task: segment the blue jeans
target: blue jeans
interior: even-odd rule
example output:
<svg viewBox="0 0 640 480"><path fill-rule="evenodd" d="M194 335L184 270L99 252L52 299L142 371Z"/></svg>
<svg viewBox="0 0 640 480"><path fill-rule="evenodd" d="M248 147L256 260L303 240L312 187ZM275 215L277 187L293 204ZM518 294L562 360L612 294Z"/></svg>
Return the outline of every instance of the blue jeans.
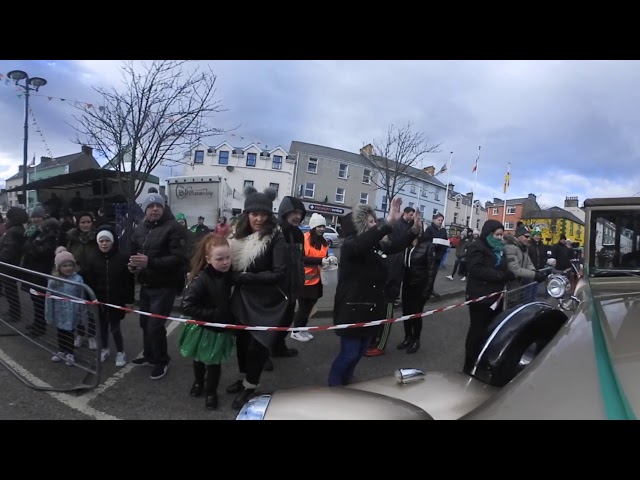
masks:
<svg viewBox="0 0 640 480"><path fill-rule="evenodd" d="M329 386L339 386L346 385L352 378L357 364L371 344L372 336L354 337L340 337L341 342L341 346L339 354L335 359L330 370L328 382Z"/></svg>

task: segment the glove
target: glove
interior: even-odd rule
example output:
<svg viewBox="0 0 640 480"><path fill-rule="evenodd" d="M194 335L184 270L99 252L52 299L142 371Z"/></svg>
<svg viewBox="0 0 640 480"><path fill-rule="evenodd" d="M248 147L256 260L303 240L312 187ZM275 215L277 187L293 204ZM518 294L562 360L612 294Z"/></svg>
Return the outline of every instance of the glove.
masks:
<svg viewBox="0 0 640 480"><path fill-rule="evenodd" d="M505 272L505 277L506 281L511 281L516 279L517 278L515 274L510 270L507 270L506 274Z"/></svg>
<svg viewBox="0 0 640 480"><path fill-rule="evenodd" d="M232 277L232 283L237 286L241 285L245 283L244 280L246 277L243 272L233 272Z"/></svg>
<svg viewBox="0 0 640 480"><path fill-rule="evenodd" d="M534 277L536 282L540 283L546 280L547 276L545 273L538 271L535 272L535 277Z"/></svg>

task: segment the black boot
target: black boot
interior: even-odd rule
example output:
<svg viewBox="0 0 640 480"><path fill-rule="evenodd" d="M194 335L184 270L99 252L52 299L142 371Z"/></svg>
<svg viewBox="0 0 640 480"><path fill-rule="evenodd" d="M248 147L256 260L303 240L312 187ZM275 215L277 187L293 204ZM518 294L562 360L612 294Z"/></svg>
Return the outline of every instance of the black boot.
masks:
<svg viewBox="0 0 640 480"><path fill-rule="evenodd" d="M233 394L241 392L244 388L242 380L238 380L226 388L226 392L230 394Z"/></svg>
<svg viewBox="0 0 640 480"><path fill-rule="evenodd" d="M204 388L204 384L206 367L203 363L194 360L193 365L194 377L195 379L190 391L190 395L194 397L199 397L202 393Z"/></svg>
<svg viewBox="0 0 640 480"><path fill-rule="evenodd" d="M232 403L232 408L236 409L240 409L253 395L255 393L255 389L244 388L235 399Z"/></svg>
<svg viewBox="0 0 640 480"><path fill-rule="evenodd" d="M207 393L206 398L205 405L206 409L208 409L213 410L217 408L218 398L217 399L217 395L214 391L213 393Z"/></svg>
<svg viewBox="0 0 640 480"><path fill-rule="evenodd" d="M190 395L194 397L200 397L203 391L203 384L196 381L193 384L190 391Z"/></svg>
<svg viewBox="0 0 640 480"><path fill-rule="evenodd" d="M406 348L411 344L413 340L412 337L407 336L404 339L397 347L398 350L402 350Z"/></svg>
<svg viewBox="0 0 640 480"><path fill-rule="evenodd" d="M412 354L418 351L420 347L420 341L419 339L415 339L409 346L406 351L407 354Z"/></svg>

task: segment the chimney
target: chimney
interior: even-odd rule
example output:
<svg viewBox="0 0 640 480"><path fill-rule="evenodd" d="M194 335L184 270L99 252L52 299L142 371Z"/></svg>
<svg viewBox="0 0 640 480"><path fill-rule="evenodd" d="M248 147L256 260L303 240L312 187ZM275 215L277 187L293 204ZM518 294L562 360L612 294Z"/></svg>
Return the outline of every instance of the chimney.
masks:
<svg viewBox="0 0 640 480"><path fill-rule="evenodd" d="M450 183L448 185L448 190L450 191L454 191L454 184Z"/></svg>
<svg viewBox="0 0 640 480"><path fill-rule="evenodd" d="M566 197L565 199L564 206L565 208L570 207L578 207L578 197Z"/></svg>
<svg viewBox="0 0 640 480"><path fill-rule="evenodd" d="M528 199L534 201L536 201L537 197L535 194L530 193L529 195L528 193Z"/></svg>
<svg viewBox="0 0 640 480"><path fill-rule="evenodd" d="M23 170L23 165L19 165L19 172L22 172Z"/></svg>
<svg viewBox="0 0 640 480"><path fill-rule="evenodd" d="M493 203L496 204L500 203L501 205L503 202L503 200L498 198L494 197L494 199Z"/></svg>
<svg viewBox="0 0 640 480"><path fill-rule="evenodd" d="M435 172L435 167L433 166L428 166L423 169L426 173L432 176L434 176Z"/></svg>
<svg viewBox="0 0 640 480"><path fill-rule="evenodd" d="M41 162L40 162L41 164L44 163L51 161L52 159L51 157L41 156Z"/></svg>
<svg viewBox="0 0 640 480"><path fill-rule="evenodd" d="M84 145L82 145L82 147L81 152L86 155L91 156L93 151L92 147Z"/></svg>
<svg viewBox="0 0 640 480"><path fill-rule="evenodd" d="M373 154L373 148L372 144L367 144L367 145L363 147L360 149L360 153L367 156L372 156Z"/></svg>
<svg viewBox="0 0 640 480"><path fill-rule="evenodd" d="M473 192L469 192L464 195L468 197L473 197Z"/></svg>

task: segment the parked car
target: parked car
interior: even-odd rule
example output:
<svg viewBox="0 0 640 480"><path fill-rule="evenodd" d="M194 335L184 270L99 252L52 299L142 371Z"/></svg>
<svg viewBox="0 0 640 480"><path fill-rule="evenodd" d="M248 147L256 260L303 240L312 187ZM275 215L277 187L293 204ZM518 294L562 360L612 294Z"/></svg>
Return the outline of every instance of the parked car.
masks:
<svg viewBox="0 0 640 480"><path fill-rule="evenodd" d="M391 375L340 387L316 386L274 391L251 399L240 411L236 419L417 419L635 419L640 411L640 271L640 198L601 198L585 200L586 239L583 259L574 259L571 271L553 273L547 280L548 299L519 305L504 311L488 327L486 340L471 372L424 372L418 365L396 371ZM604 225L615 230L611 261L601 264L596 247L597 226Z"/></svg>
<svg viewBox="0 0 640 480"><path fill-rule="evenodd" d="M341 240L339 236L337 231L332 227L326 225L323 236L328 242L330 247L336 247L341 244ZM305 233L310 230L308 225L301 225L299 228Z"/></svg>

